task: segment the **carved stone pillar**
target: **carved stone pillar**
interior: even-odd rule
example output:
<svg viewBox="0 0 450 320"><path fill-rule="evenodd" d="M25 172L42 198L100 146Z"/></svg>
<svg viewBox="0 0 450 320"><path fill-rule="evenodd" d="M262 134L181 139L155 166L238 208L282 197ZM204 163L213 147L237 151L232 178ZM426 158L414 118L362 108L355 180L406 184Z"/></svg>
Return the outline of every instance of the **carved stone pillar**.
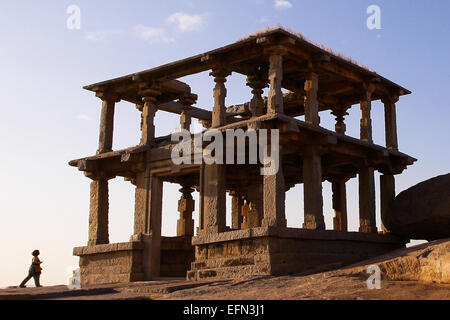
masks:
<svg viewBox="0 0 450 320"><path fill-rule="evenodd" d="M144 172L140 172L136 176L135 210L134 233L130 240L133 241L142 241L145 245L143 256L143 271L146 280L150 280L160 276L161 237L162 215L163 182L160 177L152 174L148 168Z"/></svg>
<svg viewBox="0 0 450 320"><path fill-rule="evenodd" d="M243 218L242 213L242 208L244 204L244 202L242 196L238 194L233 194L232 197L232 229L236 229L237 230L241 229L242 222Z"/></svg>
<svg viewBox="0 0 450 320"><path fill-rule="evenodd" d="M283 170L281 161L280 160L279 169L275 174L271 175L263 175L263 217L262 224L263 226L286 227L287 223L285 215L285 184Z"/></svg>
<svg viewBox="0 0 450 320"><path fill-rule="evenodd" d="M248 200L245 200L245 202L243 204L241 212L242 216L242 220L241 229L247 229L249 228L248 223L248 214L250 207L249 209L249 204Z"/></svg>
<svg viewBox="0 0 450 320"><path fill-rule="evenodd" d="M390 97L385 97L381 100L384 104L385 114L385 131L386 147L390 149L398 150L397 128L396 117L396 108L395 104L398 100L398 96L388 96Z"/></svg>
<svg viewBox="0 0 450 320"><path fill-rule="evenodd" d="M263 216L263 203L262 184L262 180L256 183L249 188L248 193L249 209L247 215L247 225L249 228L256 227L260 227L262 222Z"/></svg>
<svg viewBox="0 0 450 320"><path fill-rule="evenodd" d="M350 115L347 111L349 107L350 106L339 106L335 108L332 110L331 114L336 116L335 117L336 122L335 126L335 130L336 132L341 134L345 134L346 130L346 126L344 120L346 115Z"/></svg>
<svg viewBox="0 0 450 320"><path fill-rule="evenodd" d="M359 208L360 224L359 231L369 233L377 233L376 221L375 200L375 192L374 173L374 169L365 165L364 167L360 169L359 176Z"/></svg>
<svg viewBox="0 0 450 320"><path fill-rule="evenodd" d="M363 90L361 96L360 107L361 111L360 130L360 139L364 141L373 142L372 135L371 109L371 97L374 89L372 85L367 85Z"/></svg>
<svg viewBox="0 0 450 320"><path fill-rule="evenodd" d="M210 73L214 78L216 84L213 90L214 100L214 105L212 113L212 124L211 122L212 127L218 127L222 126L226 124L226 111L225 100L227 92L225 85L226 78L230 73L224 69L216 68Z"/></svg>
<svg viewBox="0 0 450 320"><path fill-rule="evenodd" d="M102 105L100 121L99 139L99 143L97 153L98 154L107 152L112 151L114 119L115 103L120 101L117 95L112 93L107 93L99 92L95 95L102 99Z"/></svg>
<svg viewBox="0 0 450 320"><path fill-rule="evenodd" d="M335 214L333 221L334 230L344 231L348 231L347 215L346 192L346 181L343 179L332 180L332 194L333 207Z"/></svg>
<svg viewBox="0 0 450 320"><path fill-rule="evenodd" d="M225 165L216 163L209 165L205 165L205 176L204 180L205 186L204 191L204 231L207 233L213 233L224 232L226 229L226 200L225 177Z"/></svg>
<svg viewBox="0 0 450 320"><path fill-rule="evenodd" d="M163 181L159 177L152 175L149 168L144 171L136 174L135 208L134 227L134 235L132 238L136 240L143 234L150 234L161 235L162 196Z"/></svg>
<svg viewBox="0 0 450 320"><path fill-rule="evenodd" d="M272 53L269 58L269 72L268 76L270 85L268 96L267 114L283 113L283 95L282 90L283 68L283 52L277 50Z"/></svg>
<svg viewBox="0 0 450 320"><path fill-rule="evenodd" d="M90 183L90 203L89 226L89 235L88 246L90 246L109 243L108 220L109 209L108 180L110 178L101 177L97 177Z"/></svg>
<svg viewBox="0 0 450 320"><path fill-rule="evenodd" d="M320 125L319 109L319 105L317 96L318 88L318 75L313 72L309 72L306 77L304 86L305 94L304 104L305 112L305 121L312 124L316 125Z"/></svg>
<svg viewBox="0 0 450 320"><path fill-rule="evenodd" d="M178 191L182 192L182 196L178 202L178 210L180 214L180 218L177 222L177 236L188 236L192 237L194 234L194 221L192 218L192 213L195 207L195 202L192 196L193 189L189 187L183 187Z"/></svg>
<svg viewBox="0 0 450 320"><path fill-rule="evenodd" d="M189 131L190 129L191 121L191 117L190 113L192 108L192 105L196 102L197 96L192 94L191 95L187 95L179 100L179 102L182 106L182 110L180 119L180 123L181 129L183 129Z"/></svg>
<svg viewBox="0 0 450 320"><path fill-rule="evenodd" d="M146 96L142 99L144 103L142 111L142 132L141 145L150 145L154 142L155 134L154 118L157 110L157 98L161 93L156 85L154 88L145 90Z"/></svg>
<svg viewBox="0 0 450 320"><path fill-rule="evenodd" d="M385 226L384 222L385 222L388 216L389 212L389 208L391 203L394 199L396 195L395 192L395 177L392 175L380 175L380 185L381 207L381 214L382 230L386 233L390 232Z"/></svg>
<svg viewBox="0 0 450 320"><path fill-rule="evenodd" d="M304 196L304 221L303 228L308 229L325 229L323 210L322 183L322 175L321 156L316 146L308 146L305 151L303 163Z"/></svg>
<svg viewBox="0 0 450 320"><path fill-rule="evenodd" d="M253 96L250 102L250 107L249 107L253 117L258 117L263 115L264 104L264 100L262 96L264 87L267 87L267 79L266 81L260 73L255 75L247 77L247 86L251 87Z"/></svg>

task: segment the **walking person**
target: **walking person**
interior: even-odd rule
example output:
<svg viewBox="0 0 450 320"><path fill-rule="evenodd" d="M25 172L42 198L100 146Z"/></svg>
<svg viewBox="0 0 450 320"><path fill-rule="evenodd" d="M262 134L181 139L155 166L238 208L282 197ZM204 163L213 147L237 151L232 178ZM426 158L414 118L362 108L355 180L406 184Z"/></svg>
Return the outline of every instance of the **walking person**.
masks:
<svg viewBox="0 0 450 320"><path fill-rule="evenodd" d="M40 277L42 269L39 265L43 262L38 257L40 253L39 250L34 250L32 253L33 257L32 261L32 265L30 266L28 276L24 279L20 285L21 288L26 288L25 284L32 278L34 279L35 285L37 287L41 287L40 282Z"/></svg>

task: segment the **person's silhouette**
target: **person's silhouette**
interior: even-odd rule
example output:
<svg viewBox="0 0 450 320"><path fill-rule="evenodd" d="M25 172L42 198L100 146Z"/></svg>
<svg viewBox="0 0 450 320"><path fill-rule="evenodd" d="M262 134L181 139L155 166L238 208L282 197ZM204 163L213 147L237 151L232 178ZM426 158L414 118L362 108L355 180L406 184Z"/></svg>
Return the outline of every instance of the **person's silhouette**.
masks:
<svg viewBox="0 0 450 320"><path fill-rule="evenodd" d="M42 268L40 266L41 262L38 256L40 254L39 250L34 250L32 253L33 257L32 261L32 265L30 266L28 276L24 279L20 285L21 288L27 287L25 285L32 277L34 280L36 288L37 287L41 287L40 282L40 277Z"/></svg>

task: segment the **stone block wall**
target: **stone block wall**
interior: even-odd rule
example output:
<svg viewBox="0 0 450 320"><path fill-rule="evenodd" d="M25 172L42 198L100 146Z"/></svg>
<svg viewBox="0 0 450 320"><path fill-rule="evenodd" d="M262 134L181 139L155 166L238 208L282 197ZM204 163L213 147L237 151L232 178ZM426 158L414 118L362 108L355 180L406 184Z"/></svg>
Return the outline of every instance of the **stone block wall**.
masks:
<svg viewBox="0 0 450 320"><path fill-rule="evenodd" d="M142 260L144 245L140 242L128 242L124 243L108 244L74 248L73 254L80 257L81 286L83 287L95 284L100 284L119 283L144 280L144 274L142 268Z"/></svg>
<svg viewBox="0 0 450 320"><path fill-rule="evenodd" d="M308 230L304 229L263 227L234 231L194 238L193 242L195 246L195 259L187 275L187 279L196 280L208 278L240 278L248 276L267 275L283 275L332 269L353 263L391 251L405 246L406 240L386 235L336 231L330 230Z"/></svg>

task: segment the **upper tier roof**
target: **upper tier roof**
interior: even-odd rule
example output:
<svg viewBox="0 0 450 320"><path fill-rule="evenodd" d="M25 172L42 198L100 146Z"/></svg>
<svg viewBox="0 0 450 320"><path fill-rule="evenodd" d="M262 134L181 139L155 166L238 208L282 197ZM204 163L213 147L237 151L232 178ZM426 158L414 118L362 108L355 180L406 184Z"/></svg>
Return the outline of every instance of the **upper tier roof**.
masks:
<svg viewBox="0 0 450 320"><path fill-rule="evenodd" d="M232 44L184 59L132 74L86 86L84 88L91 91L98 92L113 90L123 99L137 104L143 98L139 96L137 79L141 81L158 81L163 82L170 81L170 85L165 86L170 92L166 96L166 100L175 99L181 95L190 92L190 87L179 81L171 81L184 76L209 70L219 64L231 71L246 75L252 75L257 70L268 70L268 58L272 49L282 47L285 52L283 59L283 79L282 86L286 89L301 94L303 90L303 83L307 73L312 70L319 75L319 99L322 111L338 104L354 104L360 101L362 84L374 83L375 90L372 96L373 101L388 95L401 95L410 94L410 91L395 83L345 57L305 40L301 35L281 28L276 28L256 33Z"/></svg>

